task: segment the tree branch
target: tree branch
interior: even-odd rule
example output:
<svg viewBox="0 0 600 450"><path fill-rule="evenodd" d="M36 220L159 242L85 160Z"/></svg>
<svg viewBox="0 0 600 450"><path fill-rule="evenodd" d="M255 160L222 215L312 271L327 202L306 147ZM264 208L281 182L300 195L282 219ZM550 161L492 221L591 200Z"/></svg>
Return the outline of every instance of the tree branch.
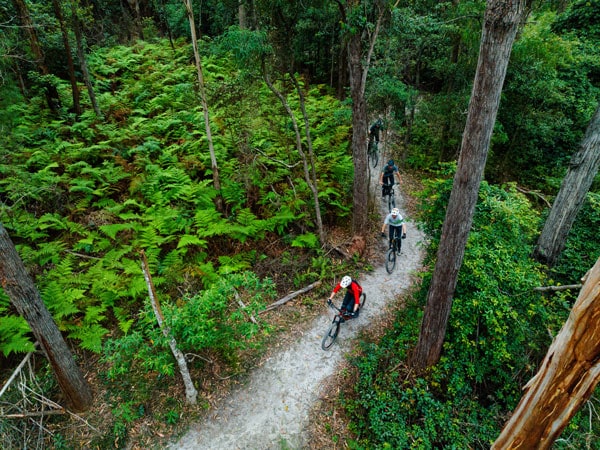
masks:
<svg viewBox="0 0 600 450"><path fill-rule="evenodd" d="M322 282L319 280L297 291L293 292L289 294L277 301L273 303L258 314L260 314L278 307L284 304L298 296L313 289L313 288L318 287Z"/></svg>

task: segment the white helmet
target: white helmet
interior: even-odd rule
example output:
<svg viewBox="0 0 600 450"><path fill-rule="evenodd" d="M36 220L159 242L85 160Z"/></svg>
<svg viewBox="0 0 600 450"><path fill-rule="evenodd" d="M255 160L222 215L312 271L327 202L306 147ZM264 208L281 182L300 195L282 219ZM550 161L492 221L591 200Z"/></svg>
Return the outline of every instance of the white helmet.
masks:
<svg viewBox="0 0 600 450"><path fill-rule="evenodd" d="M346 276L343 277L340 283L340 286L343 288L347 288L351 283L351 277L346 275Z"/></svg>
<svg viewBox="0 0 600 450"><path fill-rule="evenodd" d="M391 210L391 214L395 216L399 215L399 210L398 208L394 208Z"/></svg>

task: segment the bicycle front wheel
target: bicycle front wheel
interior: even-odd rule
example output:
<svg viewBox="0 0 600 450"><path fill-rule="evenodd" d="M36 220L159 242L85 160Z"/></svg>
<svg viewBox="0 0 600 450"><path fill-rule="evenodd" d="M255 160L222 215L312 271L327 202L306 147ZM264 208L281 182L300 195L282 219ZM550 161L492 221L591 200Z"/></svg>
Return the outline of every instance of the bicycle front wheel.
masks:
<svg viewBox="0 0 600 450"><path fill-rule="evenodd" d="M366 302L366 295L367 294L363 293L360 295L359 302L359 309L362 309L364 305Z"/></svg>
<svg viewBox="0 0 600 450"><path fill-rule="evenodd" d="M391 274L395 267L396 263L396 253L394 250L394 248L390 248L387 252L386 257L386 261L385 265L386 267L386 271L390 274Z"/></svg>
<svg viewBox="0 0 600 450"><path fill-rule="evenodd" d="M336 339L339 333L340 325L340 320L334 320L326 334L323 338L321 345L323 350L328 350L332 346Z"/></svg>

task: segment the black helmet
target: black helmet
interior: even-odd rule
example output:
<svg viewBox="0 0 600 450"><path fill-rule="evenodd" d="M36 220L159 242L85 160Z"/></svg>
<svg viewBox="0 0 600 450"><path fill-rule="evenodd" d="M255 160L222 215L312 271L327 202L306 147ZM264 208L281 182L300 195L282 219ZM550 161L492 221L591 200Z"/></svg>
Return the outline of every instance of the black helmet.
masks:
<svg viewBox="0 0 600 450"><path fill-rule="evenodd" d="M392 159L390 159L387 163L388 166L393 166L394 164L394 160Z"/></svg>

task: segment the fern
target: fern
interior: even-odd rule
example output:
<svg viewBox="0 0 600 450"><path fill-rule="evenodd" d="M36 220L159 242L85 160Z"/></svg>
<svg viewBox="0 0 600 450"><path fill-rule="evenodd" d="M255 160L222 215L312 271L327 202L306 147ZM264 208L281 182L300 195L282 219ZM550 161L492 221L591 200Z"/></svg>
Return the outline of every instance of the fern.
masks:
<svg viewBox="0 0 600 450"><path fill-rule="evenodd" d="M67 288L57 280L48 283L42 288L41 293L43 299L50 312L57 321L60 321L61 319L70 317L80 312L80 308L77 306L78 302L84 298L85 291L81 289L77 289Z"/></svg>
<svg viewBox="0 0 600 450"><path fill-rule="evenodd" d="M184 247L193 246L206 247L207 241L201 239L196 236L192 235L183 235L179 240L177 247L178 249Z"/></svg>
<svg viewBox="0 0 600 450"><path fill-rule="evenodd" d="M31 332L28 324L21 316L5 315L0 317L0 351L5 357L13 353L34 352L35 348L29 336Z"/></svg>
<svg viewBox="0 0 600 450"><path fill-rule="evenodd" d="M94 324L90 326L80 327L74 327L69 330L68 336L72 339L78 339L82 348L92 351L96 353L101 353L102 347L103 337L109 333L109 330L98 324Z"/></svg>
<svg viewBox="0 0 600 450"><path fill-rule="evenodd" d="M116 240L117 235L119 232L135 230L137 228L135 223L119 223L115 224L111 224L98 226L101 232L113 240Z"/></svg>

